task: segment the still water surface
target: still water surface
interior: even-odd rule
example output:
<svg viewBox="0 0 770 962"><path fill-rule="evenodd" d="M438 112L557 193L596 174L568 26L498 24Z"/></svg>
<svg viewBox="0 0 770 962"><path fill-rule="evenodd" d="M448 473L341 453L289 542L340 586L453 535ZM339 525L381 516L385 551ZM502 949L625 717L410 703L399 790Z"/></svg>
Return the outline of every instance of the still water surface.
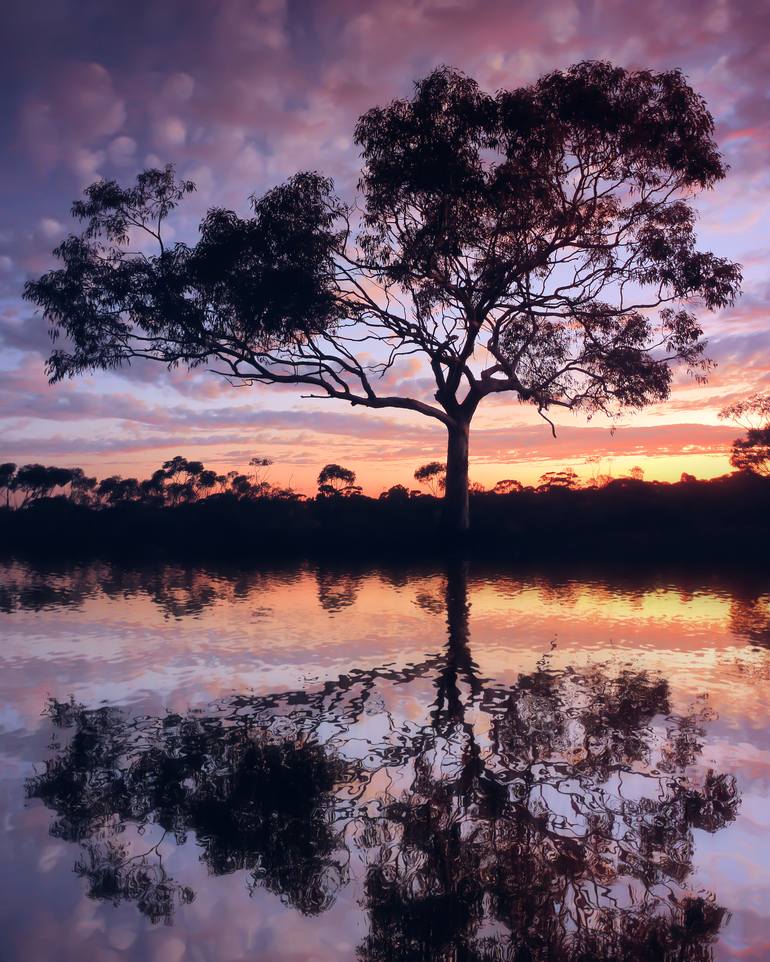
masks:
<svg viewBox="0 0 770 962"><path fill-rule="evenodd" d="M451 565L445 569L354 569L305 566L267 571L90 565L50 568L7 562L0 565L0 956L12 962L146 962L462 960L466 961L770 960L770 589L759 579L680 576L605 579L539 576Z"/></svg>

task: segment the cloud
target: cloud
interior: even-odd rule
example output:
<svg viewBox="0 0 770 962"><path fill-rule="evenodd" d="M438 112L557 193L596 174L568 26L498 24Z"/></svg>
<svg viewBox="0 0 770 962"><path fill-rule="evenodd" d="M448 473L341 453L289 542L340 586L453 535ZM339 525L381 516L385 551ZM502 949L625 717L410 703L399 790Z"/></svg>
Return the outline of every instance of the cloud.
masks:
<svg viewBox="0 0 770 962"><path fill-rule="evenodd" d="M39 222L39 230L43 237L48 241L55 240L64 234L64 226L58 221L49 217L44 217Z"/></svg>
<svg viewBox="0 0 770 962"><path fill-rule="evenodd" d="M338 443L374 449L384 458L420 457L429 448L444 447L444 430L422 418L394 418L390 412L327 410L314 405L304 409L264 410L251 404L208 407L190 404L153 404L126 393L103 394L71 382L49 388L38 365L30 363L6 374L0 386L0 402L7 427L4 447L14 451L40 451L40 455L66 449L64 438L29 437L29 422L87 422L90 437L71 436L71 451L110 451L120 447L167 446L170 438L184 439L196 446L243 442L243 438L270 434L273 443L327 445L330 437L341 439ZM571 457L588 454L661 454L684 450L704 452L724 451L736 429L718 425L691 424L631 425L616 428L564 425L554 440L543 423L521 423L521 408L514 407L520 422L491 424L482 422L472 432L473 455L475 459L513 460L529 456L538 458ZM104 421L118 423L108 436L98 424ZM127 436L139 426L144 429L138 439ZM23 428L24 439L12 436Z"/></svg>
<svg viewBox="0 0 770 962"><path fill-rule="evenodd" d="M101 152L90 149L93 144L119 132L127 117L125 102L115 91L109 71L98 62L63 64L41 91L30 92L23 98L19 111L18 123L19 137L23 150L42 172L49 172L61 163L67 166L81 179L94 175L103 156Z"/></svg>
<svg viewBox="0 0 770 962"><path fill-rule="evenodd" d="M43 369L38 358L42 355L46 355L50 352L51 342L46 325L43 319L15 306L10 306L0 310L0 348L7 348L36 355L35 361Z"/></svg>
<svg viewBox="0 0 770 962"><path fill-rule="evenodd" d="M168 116L154 122L152 127L153 135L153 142L156 147L161 150L175 148L185 144L187 136L187 131L185 123L179 117Z"/></svg>
<svg viewBox="0 0 770 962"><path fill-rule="evenodd" d="M125 135L121 135L113 139L109 144L106 150L107 156L112 164L117 167L125 167L134 163L137 145L134 139Z"/></svg>

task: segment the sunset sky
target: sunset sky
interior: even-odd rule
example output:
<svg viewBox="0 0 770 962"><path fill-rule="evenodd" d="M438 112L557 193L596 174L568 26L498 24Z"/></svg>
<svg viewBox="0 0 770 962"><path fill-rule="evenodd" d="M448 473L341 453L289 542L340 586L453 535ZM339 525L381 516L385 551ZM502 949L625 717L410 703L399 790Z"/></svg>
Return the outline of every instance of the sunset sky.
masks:
<svg viewBox="0 0 770 962"><path fill-rule="evenodd" d="M409 94L412 82L442 62L461 68L491 91L535 81L542 73L585 59L609 59L625 67L682 68L693 86L704 95L717 121L717 139L730 165L728 177L698 203L700 246L743 264L743 295L734 308L701 316L716 367L705 386L680 376L668 403L620 418L612 434L608 420L559 414L556 440L533 410L499 397L482 405L471 433L471 479L490 485L502 477L531 482L545 471L569 465L584 476L609 472L618 477L639 464L648 479L676 480L683 470L705 478L728 471L726 452L737 429L718 420L718 409L752 391L770 391L770 231L770 0L650 0L644 3L613 0L161 0L34 0L2 4L0 12L0 399L0 461L80 465L93 475L143 476L177 453L222 471L242 466L256 453L274 459L271 480L309 492L322 465L333 460L354 469L368 494L409 479L419 463L445 456L444 428L416 414L355 410L337 401L307 401L285 388L235 388L210 376L138 364L118 375L100 374L49 387L42 367L50 346L44 323L19 296L25 280L53 266L50 250L72 229L68 208L85 186L100 177L130 181L142 168L171 162L199 188L173 225L177 237L194 240L196 222L209 206L224 205L245 213L249 194L261 192L301 169L316 169L334 177L339 193L351 198L359 168L351 130L367 107ZM425 389L424 369L415 361L392 373L412 390Z"/></svg>

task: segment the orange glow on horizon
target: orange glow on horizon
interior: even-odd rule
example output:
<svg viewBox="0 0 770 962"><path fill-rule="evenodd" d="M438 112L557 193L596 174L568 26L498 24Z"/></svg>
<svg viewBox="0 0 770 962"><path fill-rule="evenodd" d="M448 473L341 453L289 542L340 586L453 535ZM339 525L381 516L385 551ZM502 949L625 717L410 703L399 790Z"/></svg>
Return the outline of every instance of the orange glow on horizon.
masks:
<svg viewBox="0 0 770 962"><path fill-rule="evenodd" d="M625 455L587 463L585 458L534 459L529 461L498 462L474 458L471 452L470 479L490 489L501 479L515 479L526 485L535 485L544 473L570 467L576 472L583 483L598 475L608 475L614 479L628 476L633 467L642 467L645 481L678 482L682 473L693 474L698 480L707 480L729 474L732 470L726 453L712 453L656 455ZM346 456L329 447L325 461L319 454L317 463L280 462L281 452L274 456L274 465L266 471L268 482L281 487L289 487L305 496L314 496L317 490L316 477L324 464L334 461L354 470L366 496L375 497L392 485L401 484L410 489L423 490L413 478L414 470L421 464L431 460L444 460L442 451L427 449L422 459L389 459L384 451L380 460L363 460L353 454ZM213 447L202 450L182 441L176 448L150 455L111 458L53 459L69 466L78 465L99 478L114 474L147 478L165 461L179 454L192 460L201 460L206 466L224 474L231 470L249 474L247 459L231 460L226 452Z"/></svg>

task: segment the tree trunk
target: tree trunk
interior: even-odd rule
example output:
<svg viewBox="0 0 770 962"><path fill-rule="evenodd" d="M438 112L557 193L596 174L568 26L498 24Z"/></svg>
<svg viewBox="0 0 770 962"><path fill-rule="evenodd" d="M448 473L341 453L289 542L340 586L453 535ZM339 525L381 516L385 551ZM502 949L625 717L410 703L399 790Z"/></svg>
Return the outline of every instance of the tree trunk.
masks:
<svg viewBox="0 0 770 962"><path fill-rule="evenodd" d="M457 422L448 429L448 439L446 481L444 504L444 525L447 530L454 532L464 532L468 530L469 522L468 473L469 441L469 422Z"/></svg>

